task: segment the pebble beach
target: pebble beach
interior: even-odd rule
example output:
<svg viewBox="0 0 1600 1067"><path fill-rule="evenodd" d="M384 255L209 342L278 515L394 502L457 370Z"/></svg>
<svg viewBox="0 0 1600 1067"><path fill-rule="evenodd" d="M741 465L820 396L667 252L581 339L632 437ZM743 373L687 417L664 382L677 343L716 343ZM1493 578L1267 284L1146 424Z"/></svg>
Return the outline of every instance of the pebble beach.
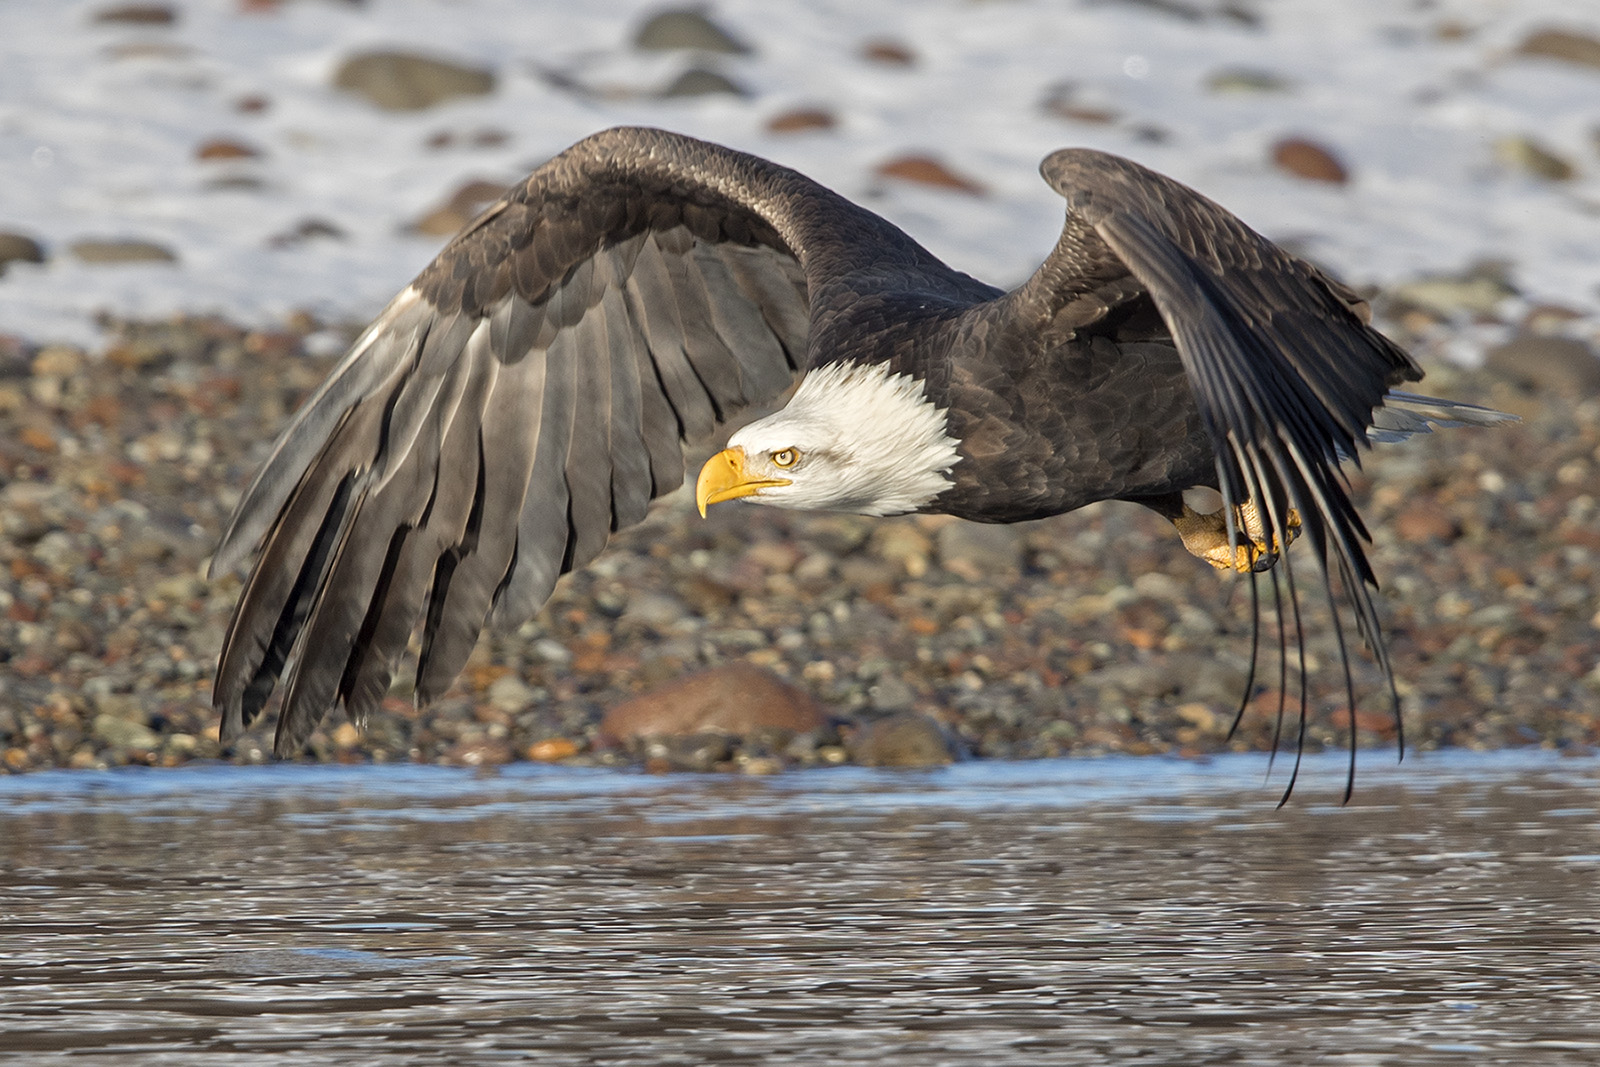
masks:
<svg viewBox="0 0 1600 1067"><path fill-rule="evenodd" d="M403 678L365 731L333 714L312 739L306 758L491 764L528 759L768 772L788 766L901 757L864 755L854 743L865 727L884 720L930 724L954 757L1017 758L1114 752L1191 754L1270 748L1275 730L1277 661L1266 658L1238 731L1227 733L1248 675L1248 586L1187 556L1166 524L1137 506L1111 503L1019 527L987 527L934 517L867 519L723 504L702 521L682 490L658 502L645 523L617 535L599 562L564 579L543 611L515 632L486 635L454 692L430 707L416 710ZM264 332L209 318L110 324L104 350L11 345L0 363L0 563L10 580L0 594L0 761L8 771L270 757L270 729L255 729L229 751L219 747L209 681L241 577L204 578L205 563L228 511L285 418L331 363L303 348L327 329L309 319ZM1600 401L1435 361L1426 386L1433 392L1518 413L1523 422L1489 429L1455 429L1372 450L1352 479L1368 526L1410 747L1546 745L1584 752L1600 741L1600 620L1594 593L1600 543ZM794 683L827 713L828 725L801 733L753 730L745 742L628 745L601 736L604 713L642 692L729 663L753 665ZM1345 745L1351 724L1326 611L1308 596L1309 746ZM1353 722L1361 745L1394 750L1398 737L1374 668L1362 660Z"/></svg>
<svg viewBox="0 0 1600 1067"><path fill-rule="evenodd" d="M504 183L584 133L621 121L665 125L782 158L887 215L961 267L1006 285L1024 278L1060 228L1060 202L1031 172L1043 151L1074 142L1130 154L1195 184L1368 294L1380 321L1429 371L1418 391L1511 411L1520 423L1451 430L1368 451L1350 481L1367 526L1403 717L1397 723L1371 658L1358 656L1353 709L1308 546L1290 552L1305 595L1307 747L1541 746L1582 753L1600 744L1600 273L1594 253L1600 144L1583 105L1600 81L1600 28L1566 20L1553 0L1506 13L1457 2L1391 16L1388 4L1351 4L1348 49L1388 75L1317 66L1321 4L1086 4L1062 14L1039 3L886 5L900 16L812 23L740 1L694 11L616 0L592 17L558 6L474 0L475 19L445 19L429 0L339 4L83 3L4 23L19 55L0 115L0 149L10 160L0 256L0 771L271 759L271 719L224 748L209 682L242 575L205 573L223 523L279 430L375 309ZM702 521L681 489L559 587L534 620L483 638L454 691L418 710L404 668L378 716L362 726L330 714L301 759L494 765L521 760L757 773L821 764L933 765L957 759L1282 750L1298 743L1299 663L1280 678L1270 589L1259 669L1251 673L1250 587L1187 556L1169 526L1137 506L1113 503L1018 527L984 527L926 515L877 520L723 504ZM652 739L650 718L675 701L679 728ZM768 696L729 712L746 679L759 676Z"/></svg>

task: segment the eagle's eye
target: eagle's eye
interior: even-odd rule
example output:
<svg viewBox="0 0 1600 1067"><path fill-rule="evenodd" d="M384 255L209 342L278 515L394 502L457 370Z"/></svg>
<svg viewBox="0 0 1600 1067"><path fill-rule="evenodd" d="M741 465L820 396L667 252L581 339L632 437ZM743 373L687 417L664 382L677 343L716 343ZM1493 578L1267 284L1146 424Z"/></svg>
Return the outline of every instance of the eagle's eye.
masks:
<svg viewBox="0 0 1600 1067"><path fill-rule="evenodd" d="M793 467L799 462L800 454L796 448L785 448L772 453L770 458L774 465L785 469Z"/></svg>

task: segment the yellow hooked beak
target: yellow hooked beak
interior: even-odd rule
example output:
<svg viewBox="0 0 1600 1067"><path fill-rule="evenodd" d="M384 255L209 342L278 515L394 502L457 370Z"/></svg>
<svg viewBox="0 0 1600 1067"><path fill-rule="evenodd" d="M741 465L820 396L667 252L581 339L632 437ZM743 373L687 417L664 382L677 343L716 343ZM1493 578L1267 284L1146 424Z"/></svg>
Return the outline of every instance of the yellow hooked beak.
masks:
<svg viewBox="0 0 1600 1067"><path fill-rule="evenodd" d="M705 517L708 505L728 500L752 495L764 488L792 484L788 478L760 478L750 475L746 468L746 455L743 447L731 447L720 452L708 460L698 476L696 488L696 502L701 516Z"/></svg>

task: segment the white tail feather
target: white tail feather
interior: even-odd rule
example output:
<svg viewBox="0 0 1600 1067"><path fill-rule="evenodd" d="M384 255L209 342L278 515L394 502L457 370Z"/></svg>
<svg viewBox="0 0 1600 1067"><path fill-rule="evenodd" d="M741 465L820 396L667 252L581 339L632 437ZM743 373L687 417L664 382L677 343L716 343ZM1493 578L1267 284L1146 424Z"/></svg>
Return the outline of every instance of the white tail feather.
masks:
<svg viewBox="0 0 1600 1067"><path fill-rule="evenodd" d="M1429 433L1436 427L1471 426L1489 426L1510 421L1519 421L1518 416L1475 405L1451 401L1390 389L1383 405L1374 410L1371 425L1366 433L1370 442L1400 442L1416 434Z"/></svg>

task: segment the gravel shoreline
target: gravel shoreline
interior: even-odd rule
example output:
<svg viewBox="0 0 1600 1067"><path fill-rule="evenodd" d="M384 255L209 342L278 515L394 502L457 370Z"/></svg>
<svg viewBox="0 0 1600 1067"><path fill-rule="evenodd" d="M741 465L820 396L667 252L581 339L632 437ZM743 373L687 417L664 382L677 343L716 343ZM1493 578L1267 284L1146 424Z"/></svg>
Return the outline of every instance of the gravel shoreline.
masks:
<svg viewBox="0 0 1600 1067"><path fill-rule="evenodd" d="M567 578L531 624L483 640L453 692L421 713L400 684L364 732L331 714L303 758L491 764L526 758L760 771L850 759L850 726L909 711L933 718L971 756L1017 758L1112 752L1193 754L1269 747L1276 696L1260 693L1231 740L1226 736L1249 653L1248 588L1186 556L1171 530L1140 507L1111 504L1019 527L981 527L930 516L875 520L726 505L701 522L684 492L658 503L644 524L618 535L594 566ZM180 763L198 757L266 761L271 729L258 726L230 752L219 747L209 681L240 577L205 581L201 571L230 508L288 414L331 364L343 334L304 320L267 332L204 317L109 325L101 352L0 341L0 601L0 769ZM1548 745L1581 751L1600 743L1600 622L1595 593L1600 555L1600 400L1519 392L1488 374L1428 360L1428 345L1402 335L1431 371L1422 391L1516 411L1523 423L1491 430L1454 430L1373 451L1353 481L1375 541L1372 552L1411 747ZM755 740L687 754L598 745L600 715L626 698L704 667L743 661L765 667L807 689L843 724L808 738ZM1327 612L1314 602L1307 615L1314 708L1308 746L1346 745L1348 723ZM1396 736L1370 663L1362 660L1355 723L1360 744L1393 746ZM1275 664L1258 676L1258 686L1277 684Z"/></svg>

